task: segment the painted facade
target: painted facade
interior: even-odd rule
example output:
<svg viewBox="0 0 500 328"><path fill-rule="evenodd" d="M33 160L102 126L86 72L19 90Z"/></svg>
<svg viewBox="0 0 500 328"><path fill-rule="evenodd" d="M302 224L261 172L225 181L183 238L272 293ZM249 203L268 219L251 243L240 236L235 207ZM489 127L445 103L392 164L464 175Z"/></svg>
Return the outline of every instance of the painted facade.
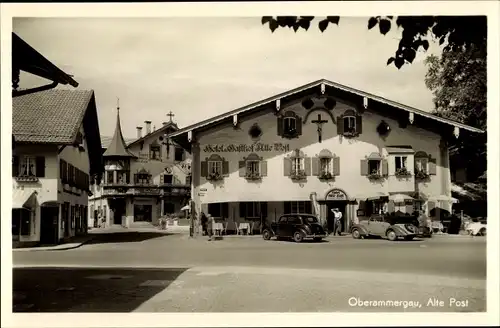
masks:
<svg viewBox="0 0 500 328"><path fill-rule="evenodd" d="M442 134L418 124L405 123L367 104L367 100L344 99L332 90L321 95L319 82L316 88L290 101L285 97L278 97L270 104L259 104L248 110L242 110L225 118L183 129L173 134L172 138L189 147L193 157L193 189L194 211L208 213L227 224L227 230L236 230L243 223L248 223L257 231L264 222L277 219L280 215L293 212L315 213L326 224L330 223L330 209L337 207L344 213L343 231L347 231L352 223L373 212L388 211L412 212L416 210L429 211L437 206L450 210L451 201L437 202L431 199L440 196L451 197L451 188L448 152ZM388 199L396 194L409 195L416 200L402 204Z"/></svg>
<svg viewBox="0 0 500 328"><path fill-rule="evenodd" d="M163 127L152 132L150 128L151 122L146 121L146 133L143 137L138 127L138 139L126 145L123 139L118 113L115 135L104 153L105 163L105 171L101 182L92 186L93 194L90 200L91 211L89 215L89 225L96 227L107 227L118 225L126 227L158 225L161 217L171 216L178 217L186 214L180 209L188 203L190 196L191 161L184 149L172 142L167 142L166 134L178 129L173 122L164 123Z"/></svg>

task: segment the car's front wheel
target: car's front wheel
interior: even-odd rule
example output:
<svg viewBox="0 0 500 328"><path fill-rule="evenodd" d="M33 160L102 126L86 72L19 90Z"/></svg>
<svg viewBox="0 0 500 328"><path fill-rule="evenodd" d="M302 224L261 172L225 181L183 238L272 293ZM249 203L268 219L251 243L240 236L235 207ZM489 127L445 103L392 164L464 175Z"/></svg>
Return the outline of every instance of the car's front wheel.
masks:
<svg viewBox="0 0 500 328"><path fill-rule="evenodd" d="M387 232L387 236L388 240L393 241L395 241L397 238L397 236L394 230L390 230L388 231Z"/></svg>
<svg viewBox="0 0 500 328"><path fill-rule="evenodd" d="M271 232L267 229L263 231L263 239L266 240L270 240L272 236Z"/></svg>
<svg viewBox="0 0 500 328"><path fill-rule="evenodd" d="M478 235L482 236L486 236L487 230L486 232L486 228L481 228L478 234Z"/></svg>
<svg viewBox="0 0 500 328"><path fill-rule="evenodd" d="M298 243L302 242L303 238L303 234L301 232L297 231L298 232L295 232L293 237L294 241Z"/></svg>
<svg viewBox="0 0 500 328"><path fill-rule="evenodd" d="M356 228L355 227L352 231L352 237L355 239L360 239L361 237L361 235L358 229Z"/></svg>

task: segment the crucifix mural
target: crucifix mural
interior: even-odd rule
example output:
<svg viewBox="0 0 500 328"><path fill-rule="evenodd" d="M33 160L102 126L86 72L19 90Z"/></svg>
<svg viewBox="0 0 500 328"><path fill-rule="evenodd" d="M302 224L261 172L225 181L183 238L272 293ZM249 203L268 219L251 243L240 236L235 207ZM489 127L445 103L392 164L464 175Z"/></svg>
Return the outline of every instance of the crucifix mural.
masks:
<svg viewBox="0 0 500 328"><path fill-rule="evenodd" d="M318 140L320 144L322 141L322 126L323 124L328 122L328 120L324 120L321 118L321 114L318 114L317 120L310 121L313 123L316 123L318 127L317 129L318 135Z"/></svg>

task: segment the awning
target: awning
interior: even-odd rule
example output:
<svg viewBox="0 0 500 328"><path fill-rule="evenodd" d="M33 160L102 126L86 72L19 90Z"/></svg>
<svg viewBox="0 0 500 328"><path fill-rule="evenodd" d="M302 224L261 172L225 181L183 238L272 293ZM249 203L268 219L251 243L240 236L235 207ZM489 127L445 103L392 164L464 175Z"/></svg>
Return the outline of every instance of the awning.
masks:
<svg viewBox="0 0 500 328"><path fill-rule="evenodd" d="M13 202L12 203L12 209L17 209L30 208L35 206L37 204L35 203L37 192L32 190L28 190L14 189L13 191L12 198Z"/></svg>
<svg viewBox="0 0 500 328"><path fill-rule="evenodd" d="M358 200L369 200L367 201L377 200L381 198L387 197L390 196L386 193L382 192L372 192L374 193L361 194L355 197L357 201Z"/></svg>
<svg viewBox="0 0 500 328"><path fill-rule="evenodd" d="M438 196L430 196L428 200L430 201L439 202L445 202L458 203L458 201L457 199L450 196L444 195L440 195Z"/></svg>
<svg viewBox="0 0 500 328"><path fill-rule="evenodd" d="M373 152L366 158L369 159L377 160L381 160L383 159L381 155L379 155L381 154L377 152Z"/></svg>
<svg viewBox="0 0 500 328"><path fill-rule="evenodd" d="M408 195L404 194L394 194L389 196L389 200L391 200L395 202L396 203L403 203L407 201L410 201L415 200L414 198Z"/></svg>
<svg viewBox="0 0 500 328"><path fill-rule="evenodd" d="M388 146L390 147L386 147L388 153L398 153L409 154L413 154L416 152L410 147L403 147L393 146L395 147Z"/></svg>

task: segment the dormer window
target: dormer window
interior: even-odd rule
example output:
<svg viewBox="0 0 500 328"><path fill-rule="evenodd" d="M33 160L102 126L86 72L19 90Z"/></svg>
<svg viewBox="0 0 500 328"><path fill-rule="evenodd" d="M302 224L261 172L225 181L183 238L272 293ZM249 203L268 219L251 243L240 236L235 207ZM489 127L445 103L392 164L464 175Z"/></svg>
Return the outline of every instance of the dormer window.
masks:
<svg viewBox="0 0 500 328"><path fill-rule="evenodd" d="M357 136L362 133L362 126L361 115L358 115L354 110L350 109L346 110L342 116L337 117L337 130L338 134L348 137L353 137Z"/></svg>
<svg viewBox="0 0 500 328"><path fill-rule="evenodd" d="M283 116L279 117L277 122L278 126L278 135L284 138L293 139L291 138L296 138L302 134L302 119L292 111L287 111Z"/></svg>
<svg viewBox="0 0 500 328"><path fill-rule="evenodd" d="M150 145L150 159L153 160L161 160L161 146L155 141L151 144Z"/></svg>

